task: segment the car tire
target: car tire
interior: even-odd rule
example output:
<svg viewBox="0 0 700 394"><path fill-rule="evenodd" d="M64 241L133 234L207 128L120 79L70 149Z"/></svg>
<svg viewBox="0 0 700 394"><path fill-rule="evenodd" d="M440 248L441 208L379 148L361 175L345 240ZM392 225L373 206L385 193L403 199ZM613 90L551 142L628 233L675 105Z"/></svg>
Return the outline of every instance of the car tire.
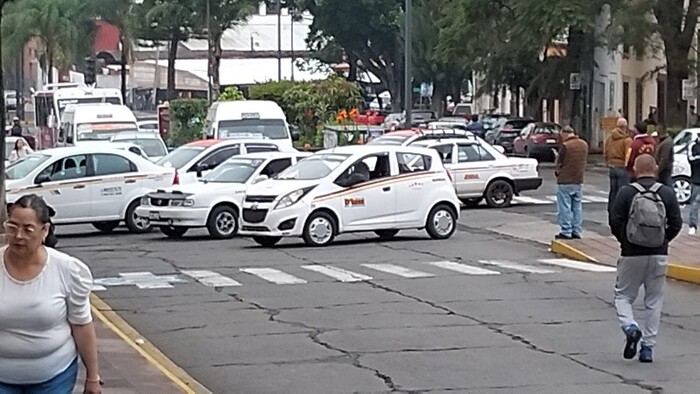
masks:
<svg viewBox="0 0 700 394"><path fill-rule="evenodd" d="M337 225L335 219L329 214L323 211L312 213L311 215L307 220L303 232L303 238L306 244L309 246L319 247L328 245L333 241L337 234Z"/></svg>
<svg viewBox="0 0 700 394"><path fill-rule="evenodd" d="M94 227L101 232L107 234L111 233L115 229L119 226L120 222L118 221L105 221L101 222L96 222L92 223L93 227Z"/></svg>
<svg viewBox="0 0 700 394"><path fill-rule="evenodd" d="M281 239L281 237L261 236L255 236L251 238L254 240L253 241L260 245L264 247L271 247L276 245Z"/></svg>
<svg viewBox="0 0 700 394"><path fill-rule="evenodd" d="M484 197L481 197L477 198L461 198L460 201L468 208L475 208L482 202L483 198Z"/></svg>
<svg viewBox="0 0 700 394"><path fill-rule="evenodd" d="M183 237L187 231L190 229L186 227L174 226L160 226L159 228L161 232L169 238L175 238L175 239Z"/></svg>
<svg viewBox="0 0 700 394"><path fill-rule="evenodd" d="M399 230L376 230L378 231L374 231L377 236L379 236L380 239L384 240L393 239L399 232Z"/></svg>
<svg viewBox="0 0 700 394"><path fill-rule="evenodd" d="M215 208L210 212L206 226L210 236L216 239L229 239L234 237L238 232L238 215L233 207L224 205Z"/></svg>
<svg viewBox="0 0 700 394"><path fill-rule="evenodd" d="M505 208L510 206L514 195L513 186L508 182L504 180L495 180L488 185L485 194L485 198L488 205L493 208Z"/></svg>
<svg viewBox="0 0 700 394"><path fill-rule="evenodd" d="M450 238L456 230L457 224L457 215L453 208L446 204L438 204L430 210L426 224L426 230L431 239L442 240Z"/></svg>
<svg viewBox="0 0 700 394"><path fill-rule="evenodd" d="M152 226L149 223L148 219L142 218L136 216L136 210L140 205L140 200L135 200L127 207L126 213L125 222L130 232L136 234L142 234L150 232L152 230Z"/></svg>
<svg viewBox="0 0 700 394"><path fill-rule="evenodd" d="M685 205L689 203L692 195L692 185L689 178L685 176L678 176L673 178L674 191L679 204L681 205Z"/></svg>

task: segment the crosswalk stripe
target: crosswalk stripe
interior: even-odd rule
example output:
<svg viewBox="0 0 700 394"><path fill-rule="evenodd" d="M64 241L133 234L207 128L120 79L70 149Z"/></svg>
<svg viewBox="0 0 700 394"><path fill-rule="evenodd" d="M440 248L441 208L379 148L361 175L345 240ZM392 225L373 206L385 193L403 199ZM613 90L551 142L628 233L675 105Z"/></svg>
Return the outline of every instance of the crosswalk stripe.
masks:
<svg viewBox="0 0 700 394"><path fill-rule="evenodd" d="M525 196L518 196L513 198L513 202L521 204L525 204L544 205L551 204L551 201Z"/></svg>
<svg viewBox="0 0 700 394"><path fill-rule="evenodd" d="M556 273L557 271L541 268L529 265L523 264L507 261L485 260L478 261L482 264L487 265L523 272L537 274L547 274Z"/></svg>
<svg viewBox="0 0 700 394"><path fill-rule="evenodd" d="M328 276L338 281L347 283L350 282L356 282L372 280L373 278L370 276L365 275L349 271L339 268L331 266L323 265L306 265L300 267L304 269Z"/></svg>
<svg viewBox="0 0 700 394"><path fill-rule="evenodd" d="M198 282L210 287L225 287L242 286L239 282L215 272L204 270L182 270L181 273L192 278Z"/></svg>
<svg viewBox="0 0 700 394"><path fill-rule="evenodd" d="M594 196L585 196L584 198L583 196L583 201L586 201L592 203L606 203L608 202L608 198L604 197Z"/></svg>
<svg viewBox="0 0 700 394"><path fill-rule="evenodd" d="M428 264L437 267L461 273L469 275L500 275L500 272L486 269L448 261L439 261L437 262L430 262L426 264Z"/></svg>
<svg viewBox="0 0 700 394"><path fill-rule="evenodd" d="M91 290L91 291L95 292L96 291L105 291L108 289L104 286L100 285L92 285Z"/></svg>
<svg viewBox="0 0 700 394"><path fill-rule="evenodd" d="M616 268L614 267L605 266L591 263L587 263L568 259L543 259L539 261L545 264L558 266L568 268L585 271L594 272L616 272Z"/></svg>
<svg viewBox="0 0 700 394"><path fill-rule="evenodd" d="M383 272L400 276L406 278L419 278L432 277L435 275L428 273L424 272L410 269L400 266L391 264L362 264L362 266L375 270Z"/></svg>
<svg viewBox="0 0 700 394"><path fill-rule="evenodd" d="M270 268L244 268L240 271L251 274L272 283L285 285L288 284L303 284L307 283L307 281L278 270Z"/></svg>

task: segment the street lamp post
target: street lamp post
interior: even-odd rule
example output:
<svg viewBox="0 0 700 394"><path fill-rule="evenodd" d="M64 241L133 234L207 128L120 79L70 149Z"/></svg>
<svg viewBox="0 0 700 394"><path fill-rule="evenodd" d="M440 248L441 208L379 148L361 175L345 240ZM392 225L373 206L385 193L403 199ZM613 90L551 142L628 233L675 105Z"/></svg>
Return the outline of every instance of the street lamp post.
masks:
<svg viewBox="0 0 700 394"><path fill-rule="evenodd" d="M206 11L207 33L207 45L208 51L207 66L208 92L207 97L209 106L211 106L213 100L212 83L212 46L211 37L210 4L210 0L206 0Z"/></svg>
<svg viewBox="0 0 700 394"><path fill-rule="evenodd" d="M410 128L412 124L412 97L413 99L412 90L412 0L405 0L405 55L404 53L405 79L404 81L405 85L405 124Z"/></svg>
<svg viewBox="0 0 700 394"><path fill-rule="evenodd" d="M277 50L278 66L278 81L282 81L282 37L281 4L281 0L277 0L277 6L276 10L277 14L277 24L278 46Z"/></svg>

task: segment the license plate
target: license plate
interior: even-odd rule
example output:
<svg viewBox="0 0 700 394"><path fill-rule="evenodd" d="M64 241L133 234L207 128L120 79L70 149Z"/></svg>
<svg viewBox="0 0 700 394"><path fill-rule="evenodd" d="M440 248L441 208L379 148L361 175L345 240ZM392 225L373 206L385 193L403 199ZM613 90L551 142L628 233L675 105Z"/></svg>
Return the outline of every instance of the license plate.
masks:
<svg viewBox="0 0 700 394"><path fill-rule="evenodd" d="M554 139L548 139L545 141L549 144L555 144L557 141Z"/></svg>
<svg viewBox="0 0 700 394"><path fill-rule="evenodd" d="M160 213L158 212L149 212L149 219L152 220L160 220Z"/></svg>

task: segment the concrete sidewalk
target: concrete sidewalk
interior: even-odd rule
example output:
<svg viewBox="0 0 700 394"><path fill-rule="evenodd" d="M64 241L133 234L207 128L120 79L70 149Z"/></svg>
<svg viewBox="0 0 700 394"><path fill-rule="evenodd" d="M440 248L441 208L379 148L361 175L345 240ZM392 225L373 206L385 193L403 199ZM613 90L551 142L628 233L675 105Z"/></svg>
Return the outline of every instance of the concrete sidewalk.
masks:
<svg viewBox="0 0 700 394"><path fill-rule="evenodd" d="M606 265L616 266L619 255L619 245L615 237L602 237L589 237L579 240L552 240L551 245L552 252L574 259ZM670 244L669 256L668 277L687 282L700 284L700 254L697 249L700 245L700 238L682 234Z"/></svg>
<svg viewBox="0 0 700 394"><path fill-rule="evenodd" d="M181 369L174 364L152 345L146 341L105 303L93 294L91 301L93 306L93 315L97 337L100 374L104 383L103 392L108 393L130 394L145 393L153 394L192 393L209 393L209 391L191 378ZM82 393L85 378L84 371L81 364L78 380L74 393Z"/></svg>

